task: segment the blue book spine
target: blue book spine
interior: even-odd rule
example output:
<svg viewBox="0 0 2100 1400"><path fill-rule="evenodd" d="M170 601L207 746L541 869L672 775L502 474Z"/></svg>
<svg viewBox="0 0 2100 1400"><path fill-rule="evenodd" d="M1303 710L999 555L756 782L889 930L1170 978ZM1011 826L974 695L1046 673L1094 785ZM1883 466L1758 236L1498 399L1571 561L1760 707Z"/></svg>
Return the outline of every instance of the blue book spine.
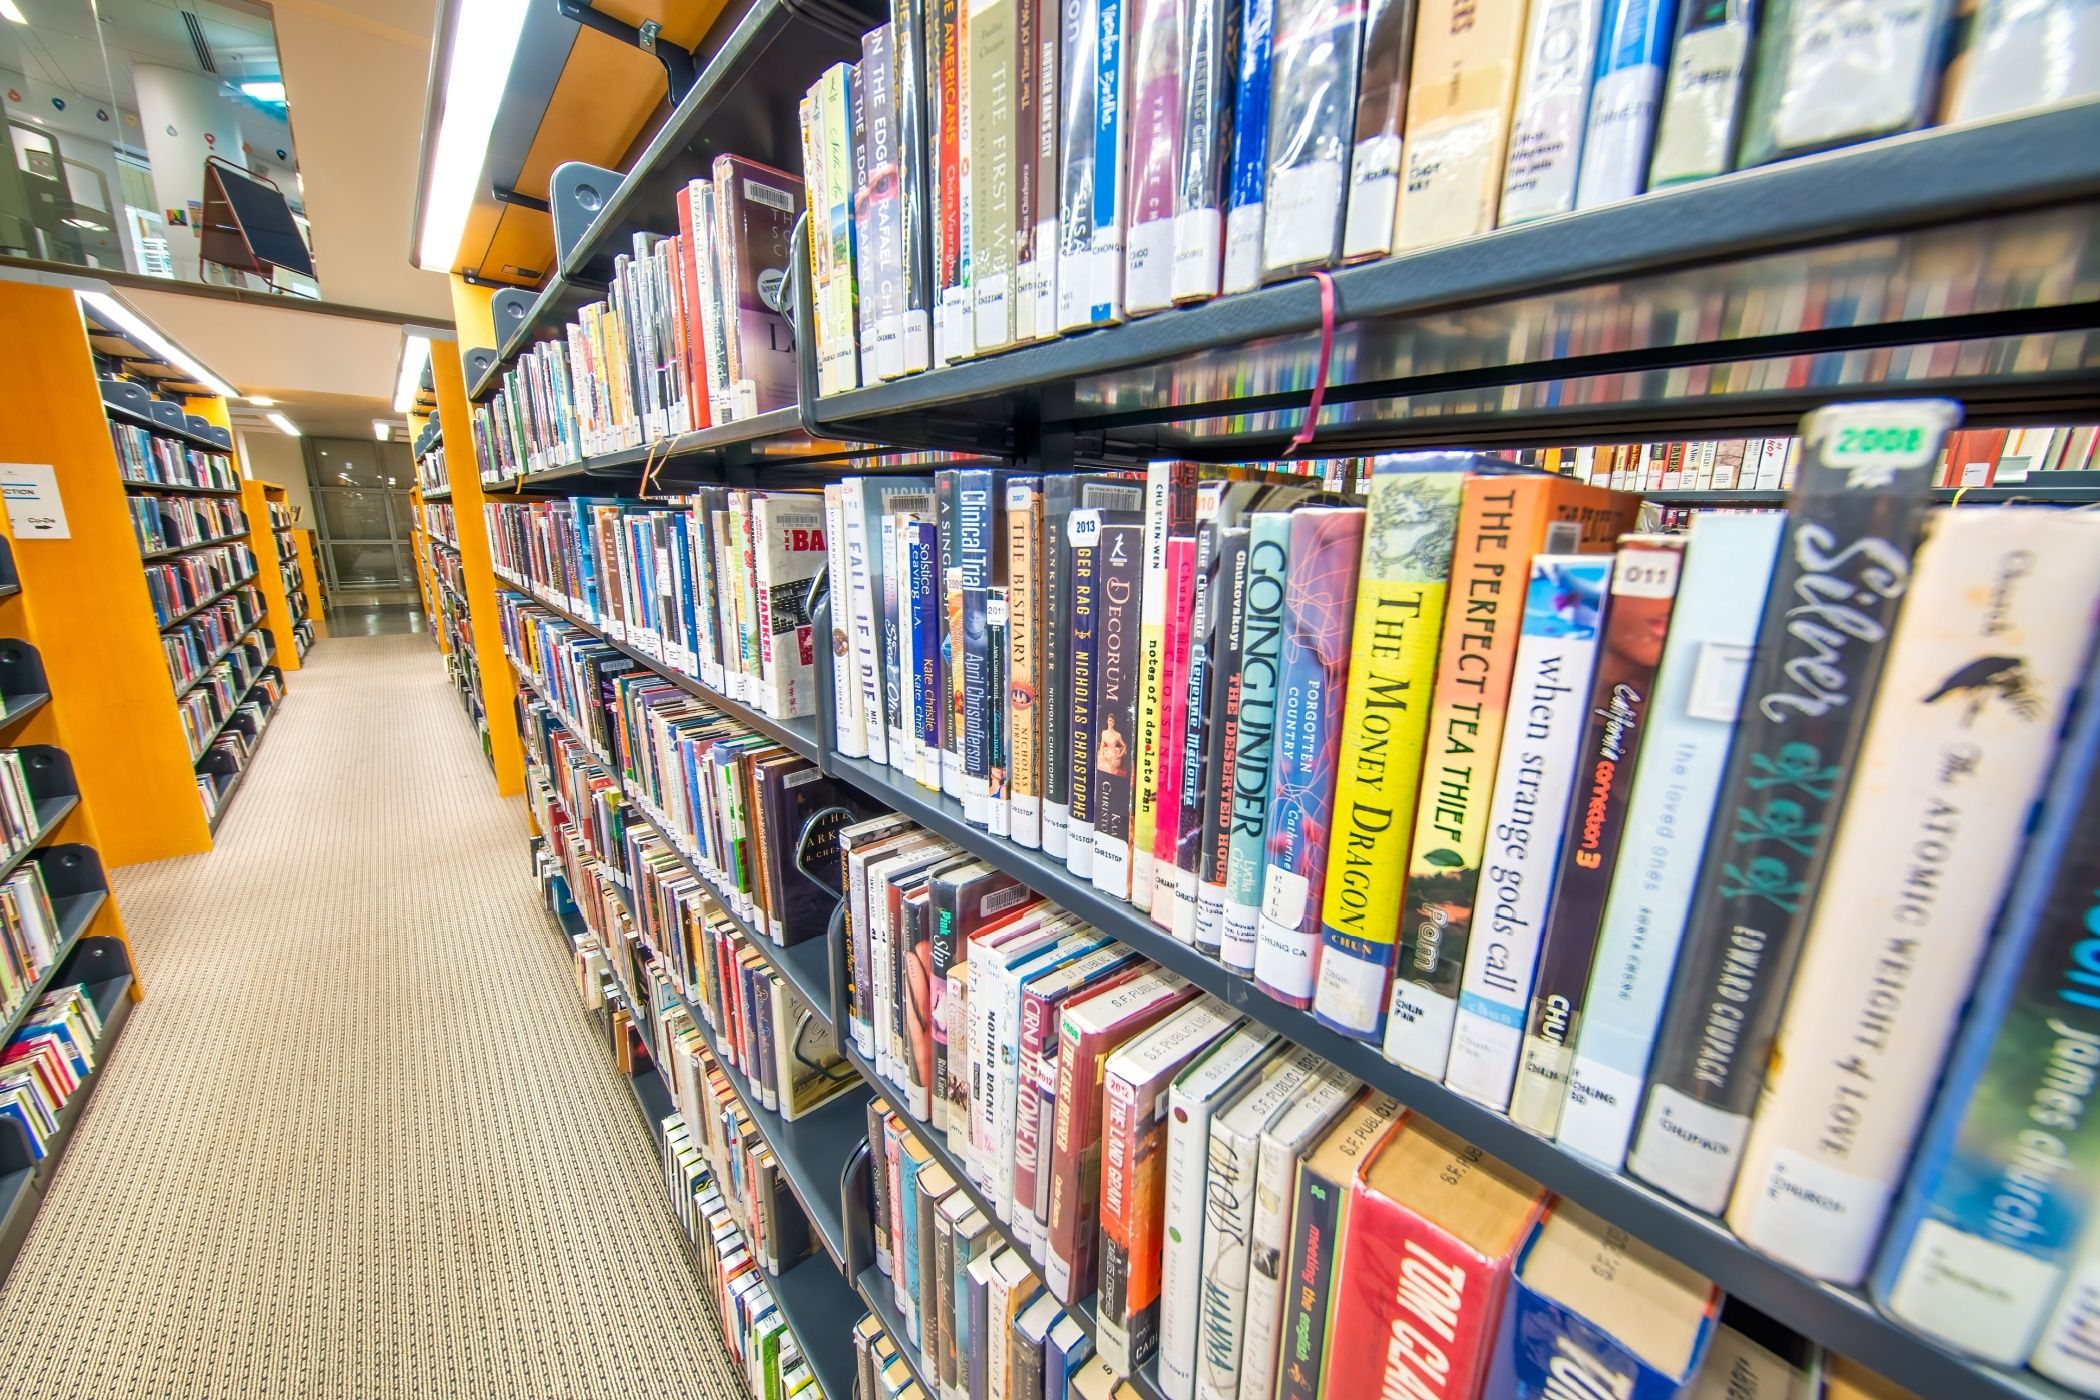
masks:
<svg viewBox="0 0 2100 1400"><path fill-rule="evenodd" d="M2100 1075L2100 801L2100 658L2085 674L2083 700L2063 747L2040 816L1889 1229L1873 1279L1873 1294L1885 1312L1965 1352L2011 1366L2025 1361L2065 1283L2081 1231L2100 1216Z"/></svg>
<svg viewBox="0 0 2100 1400"><path fill-rule="evenodd" d="M1586 209L1639 196L1645 188L1650 152L1664 85L1666 63L1675 22L1676 0L1610 0L1603 15L1578 183L1577 208Z"/></svg>
<svg viewBox="0 0 2100 1400"><path fill-rule="evenodd" d="M1004 486L999 474L989 469L971 469L957 472L955 526L957 534L956 552L962 590L962 731L961 742L964 815L972 825L987 826L989 820L991 709L987 604L994 577L994 559L1001 546L995 537L999 518L997 494Z"/></svg>
<svg viewBox="0 0 2100 1400"><path fill-rule="evenodd" d="M921 743L922 763L918 780L938 791L941 745L939 717L945 698L940 660L942 636L942 591L940 584L938 528L933 522L914 523L909 543L910 615L914 639L913 715ZM936 770L929 776L923 760L929 759Z"/></svg>
<svg viewBox="0 0 2100 1400"><path fill-rule="evenodd" d="M1266 181L1270 91L1270 48L1275 0L1243 0L1240 56L1233 124L1222 282L1224 293L1252 290L1259 285Z"/></svg>
<svg viewBox="0 0 2100 1400"><path fill-rule="evenodd" d="M904 1316L909 1340L916 1345L920 1342L921 1333L917 1302L920 1292L920 1260L918 1217L918 1177L927 1159L915 1159L908 1153L900 1153L898 1159L898 1192L901 1216L899 1237L896 1241L901 1257L898 1270L896 1300Z"/></svg>
<svg viewBox="0 0 2100 1400"><path fill-rule="evenodd" d="M1123 245L1124 229L1125 101L1128 85L1124 70L1125 0L1098 0L1097 100L1095 105L1092 260L1090 319L1095 324L1122 318Z"/></svg>

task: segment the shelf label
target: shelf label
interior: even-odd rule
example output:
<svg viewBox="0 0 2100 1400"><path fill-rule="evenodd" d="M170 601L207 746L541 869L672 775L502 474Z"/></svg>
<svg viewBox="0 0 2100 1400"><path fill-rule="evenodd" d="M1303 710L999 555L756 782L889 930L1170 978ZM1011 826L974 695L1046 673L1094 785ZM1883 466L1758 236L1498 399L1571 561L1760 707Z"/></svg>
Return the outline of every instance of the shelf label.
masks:
<svg viewBox="0 0 2100 1400"><path fill-rule="evenodd" d="M0 463L0 491L4 493L12 531L17 541L37 539L70 539L70 532L53 465L46 464Z"/></svg>

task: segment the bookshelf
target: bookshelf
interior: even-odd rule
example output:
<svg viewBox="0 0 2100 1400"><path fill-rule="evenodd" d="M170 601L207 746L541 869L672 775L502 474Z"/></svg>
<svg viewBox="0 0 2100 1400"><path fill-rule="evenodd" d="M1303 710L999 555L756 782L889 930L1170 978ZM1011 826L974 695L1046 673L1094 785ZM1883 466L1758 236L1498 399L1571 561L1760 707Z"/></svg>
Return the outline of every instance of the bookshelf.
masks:
<svg viewBox="0 0 2100 1400"><path fill-rule="evenodd" d="M503 497L639 495L647 471L665 466L647 495L672 497L695 482L802 488L856 473L913 470L912 453L989 454L1026 472L1053 473L1176 457L1220 465L1278 459L1317 403L1311 454L1334 457L1423 448L1502 448L1791 432L1805 410L1862 397L1933 395L1959 399L1970 425L2072 424L2100 417L2089 359L2100 311L2082 280L2056 271L2091 255L2100 226L2100 103L2089 101L1966 126L1930 129L1714 179L1333 272L1328 289L1303 278L830 394L817 393L811 262L792 259L799 401L788 408L498 481ZM2068 1400L2071 1392L2029 1372L1977 1363L1882 1315L1861 1291L1819 1284L1742 1243L1723 1225L1622 1174L1603 1170L1264 994L1045 855L968 824L959 803L831 746L832 649L818 645L816 721L774 720L647 655L527 579L497 572L498 582L997 869L1246 1014L1710 1278L1730 1295L1925 1396ZM799 170L799 150L774 145L819 69L858 56L827 25L757 0L737 20L739 63L711 63L585 230L562 246L556 275L517 307L500 336L461 321L462 341L495 350L467 401L488 402L521 356L604 292L607 263L635 234L676 228L675 192L721 150ZM839 1273L917 1363L866 1246L864 1156L765 1132L792 1179L843 1170ZM835 927L819 946L752 944L836 1025L842 952ZM1963 506L2011 499L2089 505L2091 482L2032 482L1959 494ZM1770 506L1784 496L1750 491L1641 491L1663 505ZM680 845L624 775L614 774L638 820ZM834 601L821 595L811 611L817 637L832 637ZM865 1062L849 1054L876 1096L912 1120ZM969 1174L922 1132L966 1192ZM1130 1378L1145 1400L1160 1397L1155 1375ZM841 1125L850 1148L866 1126Z"/></svg>
<svg viewBox="0 0 2100 1400"><path fill-rule="evenodd" d="M283 486L252 480L243 496L251 520L257 524L258 550L266 577L264 587L272 636L291 638L291 652L282 659L286 670L299 670L312 643L325 634L319 613L311 561L311 543L299 537L311 533L297 525L295 511Z"/></svg>
<svg viewBox="0 0 2100 1400"><path fill-rule="evenodd" d="M47 893L54 925L53 955L12 1002L0 999L0 1044L6 1043L31 1017L39 999L52 989L81 985L103 1022L92 1069L60 1108L55 1129L39 1153L22 1123L0 1119L0 1279L11 1271L39 1208L53 1190L60 1165L73 1145L74 1129L87 1107L143 989L101 859L93 798L79 786L71 756L73 700L45 671L45 629L70 626L69 611L59 602L46 610L33 574L26 588L18 568L17 547L5 515L0 513L0 743L21 754L30 792L36 800L36 826L25 841L0 861L0 882L33 865Z"/></svg>

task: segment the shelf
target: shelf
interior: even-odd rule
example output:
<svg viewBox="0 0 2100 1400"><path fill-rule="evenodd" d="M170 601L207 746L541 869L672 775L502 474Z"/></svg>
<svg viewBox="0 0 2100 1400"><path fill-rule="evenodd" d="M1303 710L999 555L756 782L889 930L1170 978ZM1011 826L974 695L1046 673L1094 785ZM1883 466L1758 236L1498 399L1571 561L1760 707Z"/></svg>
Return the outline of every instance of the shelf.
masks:
<svg viewBox="0 0 2100 1400"><path fill-rule="evenodd" d="M128 973L96 983L85 984L103 1019L103 1031L96 1044L96 1064L60 1110L57 1129L47 1145L47 1155L41 1160L0 1177L0 1279L4 1279L17 1260L33 1220L94 1095L102 1081L131 1011L132 974Z"/></svg>
<svg viewBox="0 0 2100 1400"><path fill-rule="evenodd" d="M859 1273L853 1289L869 1312L875 1316L925 1395L938 1396L942 1393L938 1384L924 1368L920 1349L910 1340L904 1317L898 1309L892 1293L892 1279L872 1265Z"/></svg>
<svg viewBox="0 0 2100 1400"><path fill-rule="evenodd" d="M140 413L123 405L104 400L101 405L107 418L134 426L146 428L153 432L212 452L230 455L232 448L213 441L210 437L182 428L176 428L161 422L148 414Z"/></svg>
<svg viewBox="0 0 2100 1400"><path fill-rule="evenodd" d="M238 497L242 494L240 488L224 488L162 482L133 480L126 478L122 483L127 491L152 493Z"/></svg>
<svg viewBox="0 0 2100 1400"><path fill-rule="evenodd" d="M2012 247L2034 249L2039 266L2068 267L2090 253L2100 225L2089 202L2100 195L2100 103L2088 102L1961 128L1934 129L1704 181L1332 273L1335 339L1317 452L1333 454L1387 445L1566 442L1571 434L1676 424L1791 425L1805 406L1893 381L1905 392L1945 392L2016 422L2093 404L2094 390L2060 367L2091 363L2084 334L2100 326L2100 309L2078 281L1993 270ZM1176 454L1239 461L1274 455L1296 430L1317 374L1322 324L1319 287L1303 278L818 399L810 362L803 365L809 431L826 436L968 450L1032 450L1033 424L1046 443L1069 431L1084 449L1117 456ZM1889 347L1981 345L2027 340L2030 353L1942 367L1925 361L1897 376ZM1797 355L1811 358L1776 384L1722 366Z"/></svg>
<svg viewBox="0 0 2100 1400"><path fill-rule="evenodd" d="M640 651L615 640L561 603L548 601L521 581L498 571L496 578L518 596L543 608L588 633L683 690L710 703L748 727L771 738L799 755L815 761L819 756L816 718L812 717L780 721L764 715L748 705L724 695Z"/></svg>
<svg viewBox="0 0 2100 1400"><path fill-rule="evenodd" d="M450 500L452 492L450 485L436 490L426 490L422 492L422 499L427 502L444 502Z"/></svg>
<svg viewBox="0 0 2100 1400"><path fill-rule="evenodd" d="M43 707L51 698L47 691L37 691L31 693L0 697L0 730L11 726Z"/></svg>
<svg viewBox="0 0 2100 1400"><path fill-rule="evenodd" d="M174 617L160 624L158 629L164 633L189 620L242 588L254 584L259 572L252 572L243 578L225 587Z"/></svg>
<svg viewBox="0 0 2100 1400"><path fill-rule="evenodd" d="M71 895L53 897L51 903L59 934L58 946L52 963L30 988L28 996L0 1022L0 1044L4 1044L27 1017L39 998L55 984L88 925L108 898L107 890L93 890Z"/></svg>
<svg viewBox="0 0 2100 1400"><path fill-rule="evenodd" d="M174 546L140 554L143 562L153 562L172 558L209 547L245 540L247 536L246 532L236 532L191 544Z"/></svg>
<svg viewBox="0 0 2100 1400"><path fill-rule="evenodd" d="M208 818L208 829L215 835L225 818L234 798L254 768L263 742L274 725L274 716L266 716L264 724L260 727L241 767L232 775L229 783L220 791L215 811Z"/></svg>
<svg viewBox="0 0 2100 1400"><path fill-rule="evenodd" d="M35 803L36 828L20 849L0 859L0 881L12 875L16 868L50 837L79 804L77 793L38 798Z"/></svg>
<svg viewBox="0 0 2100 1400"><path fill-rule="evenodd" d="M204 738L192 761L193 765L202 761L209 753L212 745L238 715L240 709L271 669L276 652L273 646L253 676L235 699L226 716L222 718Z"/></svg>
<svg viewBox="0 0 2100 1400"><path fill-rule="evenodd" d="M470 403L481 403L496 389L519 355L533 340L552 334L580 311L582 307L607 295L608 282L601 278L586 279L557 276L544 285L520 322L503 337L498 354L488 369L470 388Z"/></svg>
<svg viewBox="0 0 2100 1400"><path fill-rule="evenodd" d="M672 464L713 457L724 464L776 467L841 461L883 451L869 445L812 438L802 432L800 410L792 406L620 450L592 456L540 472L523 474L485 489L504 494L567 494L592 485L637 486L654 467L658 484L666 491L692 483L663 471Z"/></svg>
<svg viewBox="0 0 2100 1400"><path fill-rule="evenodd" d="M1188 979L1243 1014L1289 1038L1601 1217L1711 1278L1719 1287L1811 1338L1934 1400L2058 1397L2068 1394L2033 1375L1999 1370L1958 1355L1880 1314L1861 1293L1812 1281L1744 1244L1721 1225L1624 1176L1598 1168L1523 1129L1508 1119L1386 1059L1376 1045L1341 1035L1259 991L1253 984L1151 925L1143 913L1072 876L1060 862L966 823L959 804L863 760L832 755L829 771L1015 877L1103 932Z"/></svg>
<svg viewBox="0 0 2100 1400"><path fill-rule="evenodd" d="M2100 503L2100 487L2085 484L2063 485L2032 479L2027 483L2017 485L1935 489L1931 495L1937 504L2006 504L2024 502L2077 506ZM1785 506L1791 493L1782 489L1720 490L1663 490L1634 490L1646 500L1663 505L1768 507ZM2037 478L2046 478L2050 473L2036 473ZM2089 478L2091 473L2074 473Z"/></svg>
<svg viewBox="0 0 2100 1400"><path fill-rule="evenodd" d="M214 666L244 644L258 631L262 630L267 622L260 618L238 637L211 655L200 667L196 675L189 680L179 684L176 694L178 701L206 679Z"/></svg>
<svg viewBox="0 0 2100 1400"><path fill-rule="evenodd" d="M768 1285L826 1399L849 1400L854 1394L855 1354L849 1338L841 1332L858 1314L858 1297L829 1257L820 1253L804 1259L781 1274L768 1277Z"/></svg>

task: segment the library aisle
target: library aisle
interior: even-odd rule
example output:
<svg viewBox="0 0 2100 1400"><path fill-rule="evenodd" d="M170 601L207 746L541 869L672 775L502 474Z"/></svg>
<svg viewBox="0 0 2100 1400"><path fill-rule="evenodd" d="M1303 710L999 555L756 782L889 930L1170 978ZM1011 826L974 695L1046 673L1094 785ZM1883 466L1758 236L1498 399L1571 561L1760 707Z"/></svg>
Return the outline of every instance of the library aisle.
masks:
<svg viewBox="0 0 2100 1400"><path fill-rule="evenodd" d="M500 797L422 636L340 638L315 651L213 853L120 870L116 884L139 955L155 979L0 1300L12 1335L41 1339L36 1347L0 1346L0 1394L200 1400L267 1395L487 1399L621 1394L731 1398L743 1392L668 1215L648 1135L582 1010L521 850L519 810Z"/></svg>

